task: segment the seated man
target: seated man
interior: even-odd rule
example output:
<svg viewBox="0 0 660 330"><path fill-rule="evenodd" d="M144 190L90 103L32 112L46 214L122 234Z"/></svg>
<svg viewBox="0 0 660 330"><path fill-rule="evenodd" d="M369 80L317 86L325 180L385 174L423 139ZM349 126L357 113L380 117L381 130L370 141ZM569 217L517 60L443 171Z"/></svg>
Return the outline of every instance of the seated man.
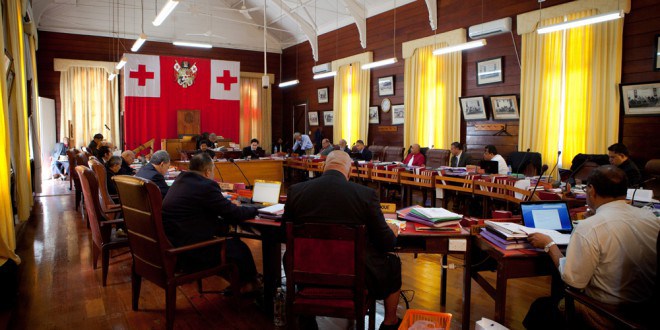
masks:
<svg viewBox="0 0 660 330"><path fill-rule="evenodd" d="M423 154L421 152L421 148L419 144L413 144L411 147L411 151L403 161L404 165L409 166L424 166L425 164L425 158Z"/></svg>
<svg viewBox="0 0 660 330"><path fill-rule="evenodd" d="M302 134L298 132L295 132L293 137L295 142L292 148L294 153L301 154L311 155L314 151L314 147L309 136L305 134Z"/></svg>
<svg viewBox="0 0 660 330"><path fill-rule="evenodd" d="M334 151L334 146L330 143L329 139L325 138L322 141L322 148L318 154L318 155L323 156L327 156L331 153L330 152Z"/></svg>
<svg viewBox="0 0 660 330"><path fill-rule="evenodd" d="M51 157L51 169L52 177L56 179L60 177L64 180L69 172L69 165L66 152L68 149L69 140L68 137L63 137L61 143L56 143Z"/></svg>
<svg viewBox="0 0 660 330"><path fill-rule="evenodd" d="M194 156L191 160L189 170L182 172L173 184L163 202L163 226L166 234L171 243L176 247L192 244L212 239L214 236L221 235L228 224L236 224L244 220L254 218L257 214L257 209L253 207L242 207L224 197L218 183L213 180L214 174L214 165L212 160L207 154L203 153ZM227 241L226 254L228 261L238 266L240 278L246 283L253 281L257 274L256 268L250 251L246 244L236 237ZM182 253L179 259L179 266L189 271L199 270L217 265L220 261L220 251L219 246L215 245L202 250L196 250L192 253Z"/></svg>
<svg viewBox="0 0 660 330"><path fill-rule="evenodd" d="M656 241L660 227L660 222L651 211L634 207L625 202L628 184L625 173L615 166L605 165L594 169L589 176L587 187L587 205L596 213L590 217L579 222L571 236L565 257L549 236L537 233L529 236L530 243L537 248L543 248L550 256L566 284L577 289L584 289L587 295L601 302L614 305L642 303L652 298L657 260ZM539 298L532 306L523 324L528 328L552 328L552 322L562 318L557 316L557 301L546 298ZM582 315L586 322L597 328L613 328L606 320L576 304L577 312ZM555 316L545 314L553 311Z"/></svg>
<svg viewBox="0 0 660 330"><path fill-rule="evenodd" d="M97 155L96 157L99 162L104 165L113 155L111 149L107 146L102 146L97 149Z"/></svg>
<svg viewBox="0 0 660 330"><path fill-rule="evenodd" d="M334 151L327 156L323 175L315 180L293 185L288 191L283 220L295 223L337 223L360 224L366 225L367 237L366 260L366 284L370 294L377 299L384 299L385 311L385 318L379 329L398 329L398 320L396 314L401 284L401 265L398 257L390 253L394 249L398 227L394 226L388 226L380 209L379 198L374 190L348 181L351 165L351 160L346 152Z"/></svg>
<svg viewBox="0 0 660 330"><path fill-rule="evenodd" d="M210 148L213 149L217 147L216 143L218 138L217 139L217 135L214 133L210 133L208 139L208 140L210 143Z"/></svg>
<svg viewBox="0 0 660 330"><path fill-rule="evenodd" d="M107 184L107 190L110 195L116 195L117 193L116 185L112 179L113 176L118 175L123 175L120 173L121 169L122 162L122 158L118 156L112 156L105 164Z"/></svg>
<svg viewBox="0 0 660 330"><path fill-rule="evenodd" d="M103 139L104 138L102 134L98 133L93 136L93 140L88 144L87 148L90 153L98 158L102 158L98 155L98 149L101 145L101 143Z"/></svg>
<svg viewBox="0 0 660 330"><path fill-rule="evenodd" d="M276 141L273 146L272 155L279 154L287 153L287 144L285 143L281 137L279 137Z"/></svg>
<svg viewBox="0 0 660 330"><path fill-rule="evenodd" d="M170 158L168 153L164 150L159 150L152 155L149 161L149 163L144 166L137 172L136 176L139 177L150 180L156 184L159 188L164 199L169 189L169 187L166 182L164 176L167 172L170 164Z"/></svg>
<svg viewBox="0 0 660 330"><path fill-rule="evenodd" d="M122 160L121 167L118 173L118 174L123 175L135 175L135 170L129 166L135 161L135 154L134 152L130 150L125 150L127 151L122 152L121 156Z"/></svg>
<svg viewBox="0 0 660 330"><path fill-rule="evenodd" d="M347 145L347 141L345 139L341 139L338 144L340 149L338 149L347 153L350 153L351 151L351 150Z"/></svg>
<svg viewBox="0 0 660 330"><path fill-rule="evenodd" d="M242 155L243 158L247 158L249 157L253 159L257 159L265 154L264 153L263 149L259 146L259 140L255 138L253 138L250 142L250 146L243 148Z"/></svg>
<svg viewBox="0 0 660 330"><path fill-rule="evenodd" d="M484 159L488 161L497 161L498 163L498 174L503 175L507 175L508 171L508 167L503 157L497 153L497 148L493 145L488 145L485 147L484 154Z"/></svg>
<svg viewBox="0 0 660 330"><path fill-rule="evenodd" d="M463 145L459 142L453 142L450 147L450 151L452 155L450 159L450 165L448 166L455 167L465 167L470 163L471 157L467 154L463 154Z"/></svg>
<svg viewBox="0 0 660 330"><path fill-rule="evenodd" d="M367 161L371 161L373 156L371 151L367 149L363 141L364 140L357 140L355 144L355 146L357 150L357 154L353 156L355 156L355 158Z"/></svg>
<svg viewBox="0 0 660 330"><path fill-rule="evenodd" d="M639 170L635 163L629 158L629 152L627 148L624 144L620 143L616 143L608 147L608 155L610 164L614 165L618 167L624 171L628 179L629 187L638 187L641 181L641 175Z"/></svg>
<svg viewBox="0 0 660 330"><path fill-rule="evenodd" d="M209 155L211 157L209 158L215 159L215 152L211 149L210 148L211 143L207 140L205 140L200 143L200 149L199 149L194 153L196 154L205 153Z"/></svg>

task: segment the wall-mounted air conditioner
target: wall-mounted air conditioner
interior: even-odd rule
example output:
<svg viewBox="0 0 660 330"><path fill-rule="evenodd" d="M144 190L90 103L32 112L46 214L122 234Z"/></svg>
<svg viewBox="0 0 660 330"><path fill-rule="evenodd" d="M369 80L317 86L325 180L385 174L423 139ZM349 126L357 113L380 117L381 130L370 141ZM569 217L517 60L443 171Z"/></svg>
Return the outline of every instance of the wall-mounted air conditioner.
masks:
<svg viewBox="0 0 660 330"><path fill-rule="evenodd" d="M486 37L503 33L507 33L511 31L512 25L512 20L509 16L505 18L480 24L469 27L468 34L471 39L478 39Z"/></svg>
<svg viewBox="0 0 660 330"><path fill-rule="evenodd" d="M331 63L323 63L325 64L320 64L315 66L312 68L313 74L318 74L330 72L332 68L331 65Z"/></svg>

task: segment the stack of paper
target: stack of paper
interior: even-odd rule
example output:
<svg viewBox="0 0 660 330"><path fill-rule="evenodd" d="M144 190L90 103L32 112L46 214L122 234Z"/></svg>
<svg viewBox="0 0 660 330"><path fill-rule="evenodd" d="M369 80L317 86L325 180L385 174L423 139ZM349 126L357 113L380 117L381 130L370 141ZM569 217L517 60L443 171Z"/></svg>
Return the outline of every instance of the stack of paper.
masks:
<svg viewBox="0 0 660 330"><path fill-rule="evenodd" d="M398 216L404 220L416 222L426 226L435 227L456 226L462 218L462 215L454 213L442 208L425 208L416 205L409 207L397 211Z"/></svg>
<svg viewBox="0 0 660 330"><path fill-rule="evenodd" d="M570 238L570 234L562 234L555 230L535 228L526 227L515 223L501 222L485 221L486 228L489 232L498 236L506 240L527 239L528 234L537 233L541 233L547 235L558 245L568 245Z"/></svg>
<svg viewBox="0 0 660 330"><path fill-rule="evenodd" d="M268 207L262 208L258 210L260 217L266 219L279 220L281 219L284 212L284 204L275 204L273 205Z"/></svg>

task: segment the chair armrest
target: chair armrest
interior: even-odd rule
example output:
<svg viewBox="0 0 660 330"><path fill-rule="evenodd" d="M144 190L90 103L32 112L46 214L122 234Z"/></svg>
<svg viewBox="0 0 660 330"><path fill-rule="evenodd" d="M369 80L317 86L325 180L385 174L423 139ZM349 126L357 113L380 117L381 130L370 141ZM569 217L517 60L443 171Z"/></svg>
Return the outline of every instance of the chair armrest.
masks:
<svg viewBox="0 0 660 330"><path fill-rule="evenodd" d="M214 238L214 239L206 241L188 245L176 248L174 248L166 250L167 253L172 254L178 254L194 250L205 247L222 244L226 241L226 238Z"/></svg>
<svg viewBox="0 0 660 330"><path fill-rule="evenodd" d="M624 325L628 328L633 329L637 329L641 327L641 325L627 317L624 312L615 306L601 302L588 296L580 290L568 286L565 291L566 295L566 298L571 298L576 300L588 308L614 321L619 324Z"/></svg>
<svg viewBox="0 0 660 330"><path fill-rule="evenodd" d="M112 219L114 220L109 220L101 221L99 222L101 227L110 225L124 223L124 219Z"/></svg>

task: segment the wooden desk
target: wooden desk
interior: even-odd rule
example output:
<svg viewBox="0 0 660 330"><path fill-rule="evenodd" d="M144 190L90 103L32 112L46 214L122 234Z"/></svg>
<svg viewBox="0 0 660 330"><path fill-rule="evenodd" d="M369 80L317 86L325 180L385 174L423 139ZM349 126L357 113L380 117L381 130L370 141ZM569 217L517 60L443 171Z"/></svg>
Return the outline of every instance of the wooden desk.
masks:
<svg viewBox="0 0 660 330"><path fill-rule="evenodd" d="M283 173L282 160L269 159L267 160L235 161L235 163L227 162L213 162L216 168L215 179L222 182L237 183L253 184L256 179L283 182ZM187 170L189 165L188 161L177 161L173 163L181 170ZM241 169L250 182L245 182L245 179L237 167Z"/></svg>
<svg viewBox="0 0 660 330"><path fill-rule="evenodd" d="M542 276L552 275L552 288L551 292L555 293L562 288L562 281L551 259L547 254L531 250L502 250L479 236L474 236L472 242L477 248L487 253L491 258L497 262L497 271L496 286L494 287L481 276L478 272L491 269L474 269L471 274L472 278L495 300L495 311L494 320L499 323L504 324L505 317L506 297L507 283L508 279Z"/></svg>

